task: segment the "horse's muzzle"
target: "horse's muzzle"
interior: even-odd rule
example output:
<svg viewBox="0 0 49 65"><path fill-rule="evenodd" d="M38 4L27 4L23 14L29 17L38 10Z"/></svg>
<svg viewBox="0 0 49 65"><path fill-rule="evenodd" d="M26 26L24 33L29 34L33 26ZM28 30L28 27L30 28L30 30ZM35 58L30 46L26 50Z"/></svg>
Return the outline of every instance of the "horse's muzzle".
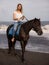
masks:
<svg viewBox="0 0 49 65"><path fill-rule="evenodd" d="M44 33L42 31L37 31L39 32L36 34L41 35Z"/></svg>

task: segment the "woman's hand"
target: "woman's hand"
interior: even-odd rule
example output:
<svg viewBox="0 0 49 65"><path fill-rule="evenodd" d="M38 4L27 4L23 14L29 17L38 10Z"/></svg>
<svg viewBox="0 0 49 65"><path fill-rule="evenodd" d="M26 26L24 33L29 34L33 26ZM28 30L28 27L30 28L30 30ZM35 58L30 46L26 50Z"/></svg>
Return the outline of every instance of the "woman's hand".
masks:
<svg viewBox="0 0 49 65"><path fill-rule="evenodd" d="M26 17L24 16L22 16L22 17L17 19L19 22L20 20L21 18L22 20Z"/></svg>
<svg viewBox="0 0 49 65"><path fill-rule="evenodd" d="M26 16L21 16L23 17L19 18L23 20L25 17Z"/></svg>

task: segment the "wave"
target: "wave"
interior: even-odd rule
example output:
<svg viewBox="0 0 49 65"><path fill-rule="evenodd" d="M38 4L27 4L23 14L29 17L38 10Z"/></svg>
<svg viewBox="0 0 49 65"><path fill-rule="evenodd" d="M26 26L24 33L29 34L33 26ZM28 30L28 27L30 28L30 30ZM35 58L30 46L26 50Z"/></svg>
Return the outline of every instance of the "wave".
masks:
<svg viewBox="0 0 49 65"><path fill-rule="evenodd" d="M4 24L0 25L0 34L5 34L8 27L7 25L2 25ZM49 33L49 25L44 25L46 26L42 26L42 29L44 33ZM32 33L36 33L32 30L30 32L32 36Z"/></svg>

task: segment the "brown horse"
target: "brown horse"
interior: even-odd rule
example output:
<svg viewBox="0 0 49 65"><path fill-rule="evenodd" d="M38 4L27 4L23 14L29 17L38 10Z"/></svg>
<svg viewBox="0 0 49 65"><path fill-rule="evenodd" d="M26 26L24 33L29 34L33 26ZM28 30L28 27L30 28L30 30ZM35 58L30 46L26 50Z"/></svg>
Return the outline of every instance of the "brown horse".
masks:
<svg viewBox="0 0 49 65"><path fill-rule="evenodd" d="M41 23L39 19L35 18L36 19L29 20L29 21L22 24L20 30L19 35L17 37L16 35L14 36L15 38L14 42L11 41L12 37L13 36L8 34L9 32L9 31L13 25L13 24L8 27L7 30L7 35L8 41L9 53L11 52L11 48L13 48L13 50L15 50L15 46L16 40L20 41L21 46L22 50L22 61L24 61L24 56L25 48L29 38L29 33L32 28L33 28L33 29L38 35L42 35L43 31L42 33L41 24Z"/></svg>

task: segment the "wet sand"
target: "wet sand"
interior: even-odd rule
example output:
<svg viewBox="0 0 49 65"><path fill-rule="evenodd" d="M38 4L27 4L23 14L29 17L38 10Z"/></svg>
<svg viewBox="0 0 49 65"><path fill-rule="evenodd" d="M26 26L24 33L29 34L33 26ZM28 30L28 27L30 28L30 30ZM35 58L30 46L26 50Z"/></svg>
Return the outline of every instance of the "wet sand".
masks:
<svg viewBox="0 0 49 65"><path fill-rule="evenodd" d="M28 52L30 51L27 52L26 50L25 55L25 60L22 64L21 57L21 51L20 50L16 50L17 54L16 56L12 55L7 53L8 50L4 49L0 49L0 65L49 65L49 54L45 53L33 52Z"/></svg>

